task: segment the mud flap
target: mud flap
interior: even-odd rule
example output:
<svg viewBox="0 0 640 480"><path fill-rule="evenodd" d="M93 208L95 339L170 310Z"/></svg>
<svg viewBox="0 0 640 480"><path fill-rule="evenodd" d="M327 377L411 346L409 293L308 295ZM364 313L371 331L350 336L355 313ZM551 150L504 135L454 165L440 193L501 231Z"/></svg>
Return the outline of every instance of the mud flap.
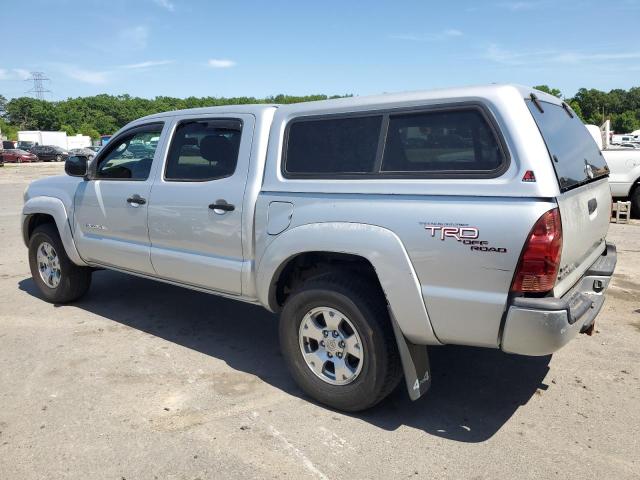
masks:
<svg viewBox="0 0 640 480"><path fill-rule="evenodd" d="M417 345L410 342L406 339L392 313L389 311L399 351L408 393L411 400L414 401L418 399L427 392L431 384L431 375L427 349L426 345Z"/></svg>

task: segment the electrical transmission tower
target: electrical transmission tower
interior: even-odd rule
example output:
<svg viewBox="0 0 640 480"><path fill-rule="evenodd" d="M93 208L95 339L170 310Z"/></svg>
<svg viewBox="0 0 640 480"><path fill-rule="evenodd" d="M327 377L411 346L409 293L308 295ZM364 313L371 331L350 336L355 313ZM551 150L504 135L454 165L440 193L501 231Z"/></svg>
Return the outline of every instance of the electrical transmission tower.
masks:
<svg viewBox="0 0 640 480"><path fill-rule="evenodd" d="M51 93L51 91L45 88L44 83L46 81L50 81L50 79L45 76L43 72L31 72L31 77L25 80L28 81L33 82L33 87L25 93L32 93L37 99L41 100L45 100L45 93Z"/></svg>

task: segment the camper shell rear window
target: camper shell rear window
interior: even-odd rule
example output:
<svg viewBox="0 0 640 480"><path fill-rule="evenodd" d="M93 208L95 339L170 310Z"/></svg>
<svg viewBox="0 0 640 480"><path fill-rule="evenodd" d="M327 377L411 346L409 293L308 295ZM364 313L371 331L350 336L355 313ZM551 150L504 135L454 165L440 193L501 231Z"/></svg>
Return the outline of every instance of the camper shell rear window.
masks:
<svg viewBox="0 0 640 480"><path fill-rule="evenodd" d="M609 169L599 148L583 123L568 107L534 99L525 99L526 103L535 120L547 147L561 191L564 192L609 175Z"/></svg>

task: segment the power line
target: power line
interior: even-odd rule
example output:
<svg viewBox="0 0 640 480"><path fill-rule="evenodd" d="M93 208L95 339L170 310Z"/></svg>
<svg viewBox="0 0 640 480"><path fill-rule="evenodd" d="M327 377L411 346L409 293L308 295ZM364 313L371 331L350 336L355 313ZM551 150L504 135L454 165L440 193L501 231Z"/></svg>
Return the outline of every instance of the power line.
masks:
<svg viewBox="0 0 640 480"><path fill-rule="evenodd" d="M25 80L33 82L33 87L25 93L33 93L36 98L40 100L45 100L45 93L51 93L51 91L45 88L44 83L46 81L50 81L43 72L31 72L31 77Z"/></svg>

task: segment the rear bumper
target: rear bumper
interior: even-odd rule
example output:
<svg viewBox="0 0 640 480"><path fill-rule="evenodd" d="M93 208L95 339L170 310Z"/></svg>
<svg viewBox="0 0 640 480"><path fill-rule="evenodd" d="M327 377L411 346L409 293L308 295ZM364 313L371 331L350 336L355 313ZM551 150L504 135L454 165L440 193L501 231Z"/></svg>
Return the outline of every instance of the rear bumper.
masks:
<svg viewBox="0 0 640 480"><path fill-rule="evenodd" d="M617 259L616 247L608 243L605 251L576 284L573 288L560 298L533 298L517 297L512 300L508 309L501 342L502 350L509 353L537 356L550 354L558 350L581 332L587 331L593 324L605 300L604 295L614 271Z"/></svg>

